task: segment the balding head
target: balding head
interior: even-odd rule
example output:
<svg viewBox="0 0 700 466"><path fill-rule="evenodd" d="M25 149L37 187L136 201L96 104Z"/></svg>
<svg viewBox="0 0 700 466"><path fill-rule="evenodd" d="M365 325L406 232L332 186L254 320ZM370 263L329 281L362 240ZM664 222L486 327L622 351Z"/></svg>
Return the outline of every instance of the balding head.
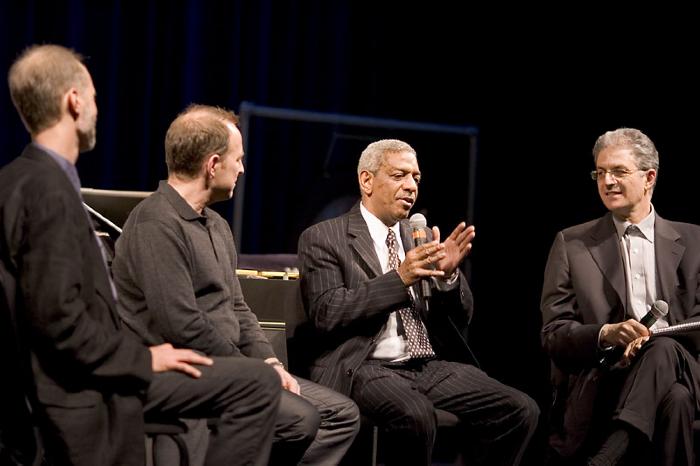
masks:
<svg viewBox="0 0 700 466"><path fill-rule="evenodd" d="M183 175L189 178L195 178L199 172L206 157L212 154L224 154L228 151L229 133L225 123L238 124L238 118L233 112L219 107L200 105L189 105L171 124L166 134L165 141L166 162L169 174Z"/></svg>
<svg viewBox="0 0 700 466"><path fill-rule="evenodd" d="M12 100L27 130L34 135L54 125L61 117L61 109L62 99L71 88L85 90L91 83L87 69L82 63L82 57L75 52L62 46L52 45L40 45L27 48L14 63L10 69L8 76L9 87Z"/></svg>

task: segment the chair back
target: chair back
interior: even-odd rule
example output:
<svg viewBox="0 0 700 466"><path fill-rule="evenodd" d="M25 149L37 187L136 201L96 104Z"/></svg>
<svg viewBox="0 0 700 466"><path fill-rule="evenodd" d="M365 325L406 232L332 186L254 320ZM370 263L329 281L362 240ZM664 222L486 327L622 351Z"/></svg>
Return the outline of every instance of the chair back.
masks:
<svg viewBox="0 0 700 466"><path fill-rule="evenodd" d="M99 215L107 219L121 230L132 209L152 193L148 191L132 191L110 190L87 188L81 188L81 192L84 202ZM91 214L96 215L92 211Z"/></svg>

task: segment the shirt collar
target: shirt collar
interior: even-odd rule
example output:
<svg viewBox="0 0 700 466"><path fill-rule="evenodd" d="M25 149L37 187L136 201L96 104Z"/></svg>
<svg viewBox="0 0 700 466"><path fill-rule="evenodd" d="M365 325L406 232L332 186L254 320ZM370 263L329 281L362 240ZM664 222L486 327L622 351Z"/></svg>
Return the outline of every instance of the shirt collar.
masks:
<svg viewBox="0 0 700 466"><path fill-rule="evenodd" d="M78 193L80 193L81 185L77 170L75 166L55 151L34 141L32 144L37 148L51 157L59 166L66 175L71 183Z"/></svg>
<svg viewBox="0 0 700 466"><path fill-rule="evenodd" d="M366 223L373 241L378 244L383 245L385 244L389 228L393 230L396 236L398 243L401 244L400 227L398 222L390 227L388 227L365 207L361 202L360 207L361 213Z"/></svg>
<svg viewBox="0 0 700 466"><path fill-rule="evenodd" d="M652 243L654 242L654 234L655 212L653 205L651 207L651 212L640 222L636 225L645 238ZM629 226L634 224L628 221L623 221L618 219L613 215L614 224L619 237L622 238L622 237Z"/></svg>
<svg viewBox="0 0 700 466"><path fill-rule="evenodd" d="M162 193L182 218L189 221L197 220L205 224L207 219L206 212L207 208L205 208L202 215L195 211L187 202L172 186L168 184L167 180L160 180L157 192Z"/></svg>

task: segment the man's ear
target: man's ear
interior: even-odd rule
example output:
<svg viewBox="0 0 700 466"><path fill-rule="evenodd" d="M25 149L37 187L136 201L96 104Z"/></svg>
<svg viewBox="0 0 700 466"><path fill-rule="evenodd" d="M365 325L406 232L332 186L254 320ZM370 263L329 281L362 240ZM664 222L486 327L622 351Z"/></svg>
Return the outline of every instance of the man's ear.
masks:
<svg viewBox="0 0 700 466"><path fill-rule="evenodd" d="M207 179L212 179L214 176L219 164L221 160L221 155L215 153L208 156L205 160L204 166Z"/></svg>
<svg viewBox="0 0 700 466"><path fill-rule="evenodd" d="M647 172L645 176L645 190L647 190L652 189L656 182L657 171L653 169L652 169L648 171Z"/></svg>
<svg viewBox="0 0 700 466"><path fill-rule="evenodd" d="M373 188L373 182L374 174L367 170L362 170L358 176L359 183L361 191L363 195L367 196L371 195Z"/></svg>
<svg viewBox="0 0 700 466"><path fill-rule="evenodd" d="M81 109L82 104L78 90L75 88L70 88L68 92L64 95L65 103L66 107L70 115L75 119L79 116Z"/></svg>

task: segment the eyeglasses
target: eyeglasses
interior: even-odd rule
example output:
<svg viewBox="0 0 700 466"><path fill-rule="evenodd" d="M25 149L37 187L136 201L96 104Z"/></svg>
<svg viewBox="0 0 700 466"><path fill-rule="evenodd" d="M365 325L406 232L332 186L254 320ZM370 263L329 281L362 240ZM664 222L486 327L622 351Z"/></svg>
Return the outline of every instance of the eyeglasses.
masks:
<svg viewBox="0 0 700 466"><path fill-rule="evenodd" d="M623 168L614 168L609 170L599 169L591 171L590 175L593 180L605 180L605 175L609 173L614 180L617 181L621 180L629 176L634 173L639 172L646 172L647 170L638 169L636 170L630 170Z"/></svg>

